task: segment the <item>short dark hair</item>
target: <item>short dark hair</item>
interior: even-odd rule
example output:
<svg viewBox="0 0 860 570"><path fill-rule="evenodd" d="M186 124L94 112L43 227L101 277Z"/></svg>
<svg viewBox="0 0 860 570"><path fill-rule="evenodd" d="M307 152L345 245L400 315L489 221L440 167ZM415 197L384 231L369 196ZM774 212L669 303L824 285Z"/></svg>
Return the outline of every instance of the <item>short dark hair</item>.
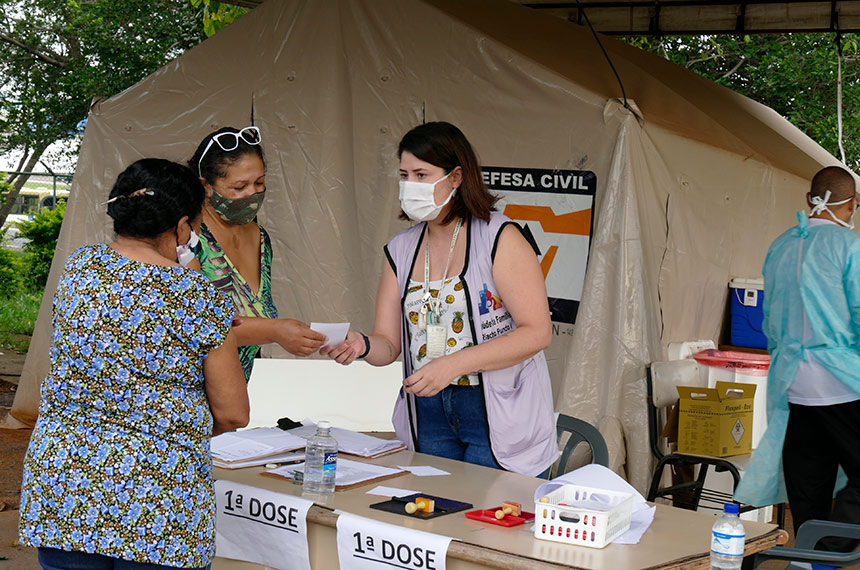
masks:
<svg viewBox="0 0 860 570"><path fill-rule="evenodd" d="M184 215L193 220L200 215L205 195L205 191L198 177L183 165L162 159L146 158L134 162L119 175L110 193L107 213L113 220L114 230L117 235L141 238L153 238L174 227Z"/></svg>
<svg viewBox="0 0 860 570"><path fill-rule="evenodd" d="M188 161L188 167L197 175L201 176L210 184L214 184L216 180L225 176L227 167L235 163L244 156L253 154L259 157L265 166L265 160L260 144L253 145L246 142L242 137L238 137L238 144L235 149L228 151L223 150L217 143L209 144L216 135L227 132L238 134L240 129L227 126L208 134L199 144L194 154Z"/></svg>
<svg viewBox="0 0 860 570"><path fill-rule="evenodd" d="M839 166L830 166L822 169L813 177L809 194L813 197L817 196L823 198L828 189L831 193L830 201L838 201L850 199L855 193L855 180L851 173Z"/></svg>
<svg viewBox="0 0 860 570"><path fill-rule="evenodd" d="M466 218L470 215L488 222L498 197L490 193L483 182L480 164L472 147L460 129L448 122L431 122L417 126L405 134L401 140L398 149L398 159L406 151L423 161L442 168L448 174L458 166L462 168L463 179L459 189L450 200L451 208L441 223L446 224L459 217ZM405 213L401 212L400 219L408 219Z"/></svg>

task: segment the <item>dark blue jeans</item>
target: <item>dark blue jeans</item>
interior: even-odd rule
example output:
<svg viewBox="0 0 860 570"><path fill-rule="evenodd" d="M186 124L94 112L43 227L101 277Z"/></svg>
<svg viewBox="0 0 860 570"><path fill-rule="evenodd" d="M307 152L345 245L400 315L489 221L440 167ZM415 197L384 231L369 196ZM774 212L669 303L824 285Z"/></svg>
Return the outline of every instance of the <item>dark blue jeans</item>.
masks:
<svg viewBox="0 0 860 570"><path fill-rule="evenodd" d="M127 561L103 555L76 551L68 551L52 548L38 547L38 560L44 570L176 570L176 567L156 564ZM201 568L191 570L209 570L211 564Z"/></svg>
<svg viewBox="0 0 860 570"><path fill-rule="evenodd" d="M431 455L448 458L493 468L502 469L493 456L490 445L484 400L481 386L464 386L450 385L434 396L430 397L416 397L417 421L418 451Z"/></svg>

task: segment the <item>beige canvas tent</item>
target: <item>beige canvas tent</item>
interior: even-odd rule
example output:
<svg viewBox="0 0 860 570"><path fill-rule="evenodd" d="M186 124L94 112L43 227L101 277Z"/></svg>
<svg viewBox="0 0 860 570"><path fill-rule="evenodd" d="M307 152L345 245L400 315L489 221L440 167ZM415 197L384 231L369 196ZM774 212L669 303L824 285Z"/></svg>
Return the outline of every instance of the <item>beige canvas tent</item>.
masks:
<svg viewBox="0 0 860 570"><path fill-rule="evenodd" d="M27 424L36 416L39 382L48 372L51 296L66 256L81 244L111 238L103 201L117 174L134 159L150 156L186 160L205 133L224 125L245 126L252 106L268 160L268 197L259 219L273 237L275 253L273 288L281 314L309 321L350 321L364 330L372 325L375 291L383 261L382 245L399 229L396 146L403 132L425 120L447 120L461 127L485 164L500 167L590 171L597 183L590 251L576 325L559 325L549 355L558 410L597 424L609 442L613 466L642 490L650 472L643 377L646 362L663 358L668 342L718 337L730 277L757 277L768 242L791 224L813 172L835 159L772 111L656 57L604 37L603 41L622 81L630 109L623 105L622 90L588 30L502 0L286 0L267 2L221 32L131 88L92 107L51 275L12 415Z"/></svg>

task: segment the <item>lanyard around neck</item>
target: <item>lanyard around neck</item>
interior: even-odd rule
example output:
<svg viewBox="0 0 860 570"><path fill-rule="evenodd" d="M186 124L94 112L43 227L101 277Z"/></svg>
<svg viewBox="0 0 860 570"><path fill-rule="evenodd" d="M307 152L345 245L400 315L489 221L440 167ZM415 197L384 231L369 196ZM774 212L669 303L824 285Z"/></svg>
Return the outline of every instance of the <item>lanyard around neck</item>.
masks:
<svg viewBox="0 0 860 570"><path fill-rule="evenodd" d="M438 313L441 307L441 291L444 286L450 264L453 254L457 238L462 224L463 218L458 218L453 234L451 244L442 279L436 303L434 308L430 293L429 282L429 261L430 255L429 232L427 236L425 251L425 291L423 299L424 303L430 302L432 311Z"/></svg>

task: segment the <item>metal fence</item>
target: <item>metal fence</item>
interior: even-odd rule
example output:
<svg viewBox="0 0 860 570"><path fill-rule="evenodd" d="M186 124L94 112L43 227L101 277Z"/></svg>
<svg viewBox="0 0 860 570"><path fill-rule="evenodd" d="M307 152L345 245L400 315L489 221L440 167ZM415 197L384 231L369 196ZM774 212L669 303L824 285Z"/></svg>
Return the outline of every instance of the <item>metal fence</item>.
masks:
<svg viewBox="0 0 860 570"><path fill-rule="evenodd" d="M22 188L11 213L15 215L28 215L37 213L43 209L53 209L57 202L68 197L71 186L72 174L62 174L39 172L12 172L8 174L18 174L29 175L28 180Z"/></svg>

